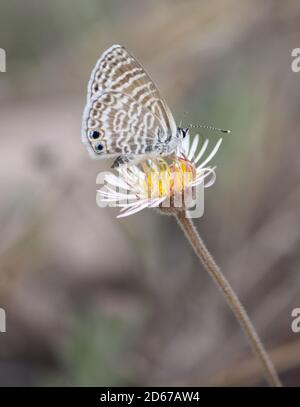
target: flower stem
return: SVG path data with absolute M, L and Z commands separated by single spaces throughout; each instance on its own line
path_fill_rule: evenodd
M 264 347 L 249 317 L 235 292 L 231 286 L 214 260 L 197 231 L 191 219 L 187 217 L 186 213 L 184 211 L 176 210 L 175 215 L 178 222 L 198 257 L 209 274 L 222 292 L 225 298 L 249 341 L 254 353 L 258 359 L 264 371 L 265 376 L 272 387 L 281 387 L 282 385 L 273 364 Z

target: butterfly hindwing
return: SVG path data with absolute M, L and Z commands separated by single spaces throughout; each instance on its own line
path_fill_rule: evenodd
M 121 155 L 142 155 L 154 151 L 156 147 L 160 145 L 163 139 L 164 131 L 159 120 L 146 108 L 128 95 L 115 91 L 104 92 L 100 91 L 92 96 L 85 108 L 82 131 L 82 141 L 87 144 L 90 152 L 97 158 L 114 157 Z

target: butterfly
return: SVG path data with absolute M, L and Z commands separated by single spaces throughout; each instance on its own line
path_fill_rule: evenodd
M 82 126 L 82 139 L 92 156 L 96 158 L 116 158 L 112 167 L 117 167 L 126 163 L 136 162 L 147 157 L 165 156 L 174 153 L 182 140 L 188 133 L 189 129 L 178 127 L 168 106 L 161 96 L 158 89 L 141 64 L 121 45 L 114 45 L 104 52 L 95 65 L 88 83 L 87 100 L 83 115 Z

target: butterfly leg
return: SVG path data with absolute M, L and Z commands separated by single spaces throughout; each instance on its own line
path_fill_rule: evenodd
M 159 155 L 164 156 L 169 155 L 175 152 L 177 147 L 177 140 L 172 141 L 174 142 L 169 142 L 168 144 L 160 143 L 154 146 L 154 147 L 153 151 L 157 153 Z

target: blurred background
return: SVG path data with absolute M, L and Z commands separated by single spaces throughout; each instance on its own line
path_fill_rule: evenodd
M 300 185 L 299 134 L 300 74 L 291 71 L 291 50 L 300 46 L 300 5 L 298 1 L 260 0 L 121 1 L 37 0 L 0 0 L 0 46 L 7 52 L 7 73 L 0 73 L 0 226 L 0 307 L 7 311 L 7 333 L 0 333 L 0 386 L 65 385 L 69 386 L 126 385 L 265 386 L 260 369 L 225 301 L 203 269 L 173 219 L 159 216 L 151 209 L 121 220 L 115 220 L 117 210 L 110 208 L 101 209 L 96 206 L 96 174 L 110 168 L 111 162 L 92 161 L 80 141 L 81 117 L 86 98 L 86 86 L 91 71 L 99 55 L 114 43 L 121 43 L 141 61 L 160 89 L 179 123 L 203 123 L 231 129 L 214 161 L 217 166 L 217 182 L 206 192 L 204 217 L 196 220 L 196 226 L 241 299 L 271 355 L 285 385 L 300 386 L 300 335 L 291 331 L 291 310 L 300 306 Z M 213 145 L 220 135 L 204 132 Z

